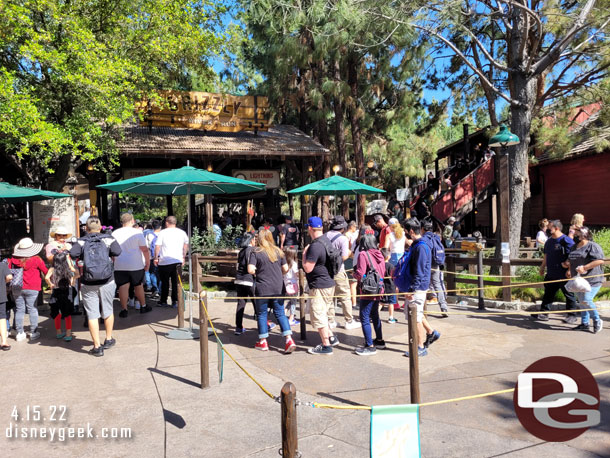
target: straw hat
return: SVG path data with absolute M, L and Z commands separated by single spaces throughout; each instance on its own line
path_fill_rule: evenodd
M 66 236 L 66 238 L 70 238 L 73 234 L 64 226 L 59 226 L 52 230 L 51 229 L 50 236 L 53 238 L 55 238 L 57 234 Z
M 20 240 L 18 244 L 15 247 L 12 255 L 18 257 L 22 257 L 27 258 L 38 254 L 42 250 L 43 244 L 41 243 L 34 243 L 31 238 L 25 238 Z

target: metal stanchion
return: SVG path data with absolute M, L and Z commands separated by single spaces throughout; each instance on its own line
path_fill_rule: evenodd
M 201 379 L 201 389 L 210 388 L 209 375 L 209 364 L 208 341 L 208 332 L 200 333 L 200 357 Z M 208 305 L 207 300 L 207 292 L 203 291 L 201 294 L 199 304 L 200 329 L 206 329 L 208 319 L 206 311 Z

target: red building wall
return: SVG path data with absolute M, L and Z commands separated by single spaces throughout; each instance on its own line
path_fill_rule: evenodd
M 543 217 L 551 219 L 560 219 L 566 226 L 574 213 L 582 213 L 585 217 L 586 224 L 597 226 L 601 225 L 610 226 L 610 152 L 598 154 L 562 161 L 543 163 L 535 167 L 539 170 L 543 192 L 534 198 L 530 209 L 533 224 Z

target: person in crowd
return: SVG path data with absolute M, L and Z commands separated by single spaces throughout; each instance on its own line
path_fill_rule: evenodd
M 374 218 L 374 223 L 375 227 L 379 232 L 379 247 L 384 247 L 386 243 L 386 239 L 389 235 L 391 231 L 390 227 L 385 221 L 385 220 L 381 214 L 377 214 Z
M 381 311 L 384 305 L 387 305 L 389 314 L 388 323 L 390 324 L 394 324 L 398 321 L 394 316 L 395 308 L 397 304 L 397 298 L 395 294 L 396 290 L 392 277 L 392 272 L 395 266 L 390 261 L 391 254 L 388 248 L 383 248 L 381 251 L 384 258 L 384 262 L 386 275 L 384 277 L 384 296 L 381 297 L 379 311 Z
M 574 246 L 574 241 L 562 233 L 563 225 L 559 220 L 553 220 L 548 223 L 552 235 L 546 242 L 544 246 L 544 257 L 539 272 L 541 276 L 544 276 L 544 293 L 540 310 L 541 313 L 532 315 L 532 319 L 536 319 L 540 321 L 549 321 L 548 313 L 543 313 L 550 311 L 550 304 L 553 303 L 557 291 L 561 289 L 566 299 L 566 309 L 575 311 L 567 314 L 563 321 L 569 324 L 576 324 L 578 320 L 575 312 L 577 308 L 576 300 L 574 294 L 566 290 L 565 286 L 567 281 L 558 281 L 566 278 L 566 273 L 567 269 L 563 264 L 568 258 L 570 252 Z
M 150 229 L 145 230 L 144 233 L 146 244 L 150 254 L 150 262 L 148 271 L 145 271 L 145 275 L 146 289 L 151 292 L 151 297 L 154 299 L 159 297 L 160 285 L 158 266 L 154 264 L 155 250 L 158 236 L 161 230 L 161 222 L 155 219 L 151 223 Z
M 72 316 L 74 308 L 74 300 L 76 295 L 75 282 L 77 276 L 76 271 L 68 252 L 62 251 L 54 255 L 52 266 L 45 277 L 46 283 L 52 291 L 51 297 L 49 303 L 51 310 L 50 316 L 54 321 L 56 332 L 56 338 L 69 342 L 73 340 L 72 331 Z M 62 319 L 64 320 L 65 326 L 65 332 L 62 332 Z
M 299 294 L 299 281 L 298 279 L 299 275 L 297 259 L 297 252 L 295 248 L 291 247 L 286 247 L 283 249 L 288 269 L 284 276 L 285 296 L 294 296 L 282 302 L 287 302 L 286 308 L 290 326 L 295 326 L 300 324 L 300 321 L 295 318 L 297 298 Z
M 113 232 L 112 236 L 119 244 L 121 248 L 121 254 L 115 259 L 114 268 L 115 283 L 119 290 L 119 297 L 122 310 L 119 313 L 119 317 L 124 318 L 128 317 L 128 312 L 129 290 L 131 285 L 134 289 L 134 294 L 137 300 L 136 309 L 140 308 L 140 313 L 145 313 L 149 312 L 153 309 L 146 304 L 146 299 L 143 285 L 146 271 L 150 268 L 150 252 L 147 246 L 145 238 L 142 231 L 134 227 L 134 219 L 132 214 L 128 213 L 124 213 L 121 217 L 122 227 Z
M 405 223 L 405 228 L 408 238 L 413 240 L 410 250 L 409 262 L 407 267 L 409 274 L 409 284 L 406 292 L 405 317 L 408 321 L 408 306 L 412 304 L 416 306 L 417 313 L 418 343 L 418 356 L 426 356 L 428 352 L 427 350 L 430 345 L 440 338 L 440 333 L 432 328 L 424 314 L 424 307 L 427 292 L 430 286 L 431 270 L 432 259 L 430 250 L 426 242 L 422 238 L 422 232 L 421 223 L 415 218 L 410 218 Z M 407 351 L 404 356 L 410 356 Z
M 58 252 L 69 251 L 73 245 L 67 241 L 72 237 L 72 233 L 67 229 L 63 226 L 59 226 L 50 232 L 50 237 L 54 239 L 45 246 L 45 256 L 48 262 L 52 264 L 54 253 Z
M 383 339 L 381 321 L 379 315 L 379 302 L 382 296 L 365 296 L 360 298 L 359 305 L 359 315 L 362 330 L 365 340 L 365 345 L 356 349 L 355 354 L 362 356 L 374 355 L 377 348 L 381 349 L 385 349 L 385 343 Z M 358 290 L 360 294 L 364 294 L 362 290 L 362 284 L 364 279 L 374 270 L 382 280 L 386 273 L 384 258 L 377 246 L 375 236 L 366 234 L 361 238 L 359 246 L 359 252 L 354 271 L 354 276 L 358 281 L 359 286 Z M 371 320 L 375 331 L 375 340 L 372 339 L 371 324 Z M 383 287 L 378 293 L 383 294 Z
M 0 280 L 0 350 L 7 351 L 11 349 L 11 347 L 8 343 L 8 335 L 7 304 L 8 300 L 7 287 L 7 283 L 11 282 L 13 277 L 7 263 L 3 261 L 0 265 L 0 278 L 4 280 Z
M 395 202 L 395 203 L 392 208 L 392 212 L 393 216 L 396 220 L 400 222 L 404 219 L 404 214 L 401 206 L 399 202 Z
M 157 237 L 157 241 L 155 247 L 155 256 L 154 260 L 159 269 L 159 274 L 161 282 L 161 294 L 158 305 L 161 306 L 169 306 L 167 301 L 169 295 L 170 279 L 172 291 L 171 299 L 173 308 L 177 308 L 178 302 L 178 266 L 184 265 L 189 246 L 189 242 L 188 235 L 181 229 L 177 228 L 177 220 L 175 216 L 168 216 L 166 219 L 166 228 L 160 231 Z
M 87 234 L 82 237 L 73 246 L 70 251 L 70 256 L 74 259 L 80 259 L 82 264 L 81 290 L 83 305 L 88 318 L 88 328 L 93 341 L 93 348 L 88 352 L 96 357 L 102 357 L 104 352 L 116 344 L 116 340 L 112 336 L 114 322 L 113 303 L 116 287 L 114 276 L 113 258 L 118 257 L 121 253 L 121 248 L 117 241 L 109 234 L 101 234 L 101 223 L 98 217 L 92 216 L 87 219 Z M 101 316 L 104 321 L 106 337 L 102 345 L 100 341 L 98 320 Z
M 215 243 L 219 242 L 222 236 L 222 228 L 221 228 L 219 219 L 216 217 L 215 219 L 214 217 L 212 229 L 215 237 Z
M 544 218 L 539 221 L 539 230 L 536 237 L 535 247 L 539 249 L 543 249 L 545 244 L 548 239 L 547 233 L 546 232 L 548 228 L 549 223 L 548 219 Z
M 463 237 L 462 236 L 460 230 L 461 232 L 461 223 L 456 221 L 453 226 L 453 230 L 451 240 L 452 246 L 456 246 L 455 242 Z
M 256 238 L 253 233 L 247 232 L 242 237 L 240 241 L 240 250 L 238 256 L 238 263 L 235 281 L 237 299 L 236 316 L 236 326 L 234 334 L 239 336 L 246 332 L 246 329 L 243 325 L 243 320 L 245 308 L 247 301 L 246 297 L 251 299 L 256 315 L 256 306 L 254 298 L 254 276 L 248 272 L 248 265 L 251 253 L 256 245 Z
M 282 228 L 280 235 L 280 247 L 282 250 L 287 247 L 295 248 L 295 249 L 299 247 L 299 237 L 300 235 L 299 230 L 294 223 L 291 215 L 287 215 L 285 218 L 285 222 Z
M 41 290 L 41 275 L 46 275 L 48 270 L 44 262 L 38 255 L 43 247 L 43 243 L 35 243 L 29 238 L 23 238 L 15 247 L 12 256 L 9 260 L 9 268 L 14 269 L 22 269 L 23 281 L 22 288 L 12 286 L 12 293 L 15 301 L 16 309 L 15 313 L 16 341 L 24 341 L 27 337 L 24 331 L 24 323 L 26 308 L 29 315 L 30 325 L 30 341 L 34 341 L 40 337 L 40 333 L 38 330 L 38 316 L 37 300 Z
M 276 226 L 273 225 L 273 221 L 271 217 L 266 217 L 263 221 L 263 225 L 258 230 L 263 229 L 270 231 L 272 235 L 275 244 L 278 245 L 279 243 L 279 232 L 276 227 Z
M 282 334 L 285 338 L 284 352 L 288 354 L 295 350 L 296 346 L 291 336 L 292 332 L 288 319 L 285 314 L 283 306 L 277 298 L 282 295 L 284 287 L 283 274 L 289 270 L 283 253 L 275 244 L 272 233 L 268 230 L 262 229 L 257 232 L 257 246 L 251 251 L 248 267 L 248 273 L 256 276 L 255 289 L 255 298 L 258 333 L 258 339 L 255 348 L 265 352 L 269 349 L 267 341 L 269 331 L 267 322 L 268 308 L 272 308 L 274 315 L 279 323 Z
M 357 223 L 354 221 L 350 221 L 348 224 L 347 229 L 344 235 L 348 238 L 349 242 L 349 246 L 350 252 L 354 252 L 356 248 L 358 236 L 359 236 L 358 227 Z M 350 266 L 345 268 L 351 268 Z
M 428 245 L 431 251 L 431 277 L 430 282 L 432 292 L 428 295 L 437 300 L 442 313 L 442 317 L 447 318 L 448 306 L 446 298 L 446 290 L 443 277 L 444 261 L 445 256 L 444 249 L 440 236 L 433 231 L 433 223 L 429 220 L 425 220 L 422 225 L 423 233 L 422 238 Z
M 579 213 L 576 213 L 572 216 L 571 223 L 567 236 L 572 239 L 574 238 L 574 234 L 577 228 L 583 227 L 584 225 L 585 219 L 583 214 Z
M 330 229 L 325 236 L 331 243 L 341 254 L 343 261 L 341 268 L 334 276 L 335 287 L 334 294 L 339 305 L 341 306 L 345 320 L 344 327 L 349 330 L 361 327 L 354 319 L 352 312 L 351 289 L 350 291 L 349 279 L 345 270 L 344 261 L 350 258 L 349 239 L 343 234 L 347 228 L 347 223 L 342 215 L 337 215 L 330 221 Z M 329 327 L 332 329 L 337 326 L 334 307 L 329 309 Z
M 400 258 L 404 255 L 406 240 L 403 229 L 396 218 L 391 218 L 389 221 L 390 232 L 385 241 L 385 244 L 382 248 L 388 249 L 390 253 L 390 263 L 392 266 L 396 266 Z
M 329 309 L 334 306 L 333 298 L 335 283 L 328 270 L 327 263 L 327 248 L 330 244 L 330 240 L 323 234 L 323 223 L 320 217 L 310 217 L 308 221 L 308 233 L 312 241 L 303 251 L 302 260 L 309 288 L 309 294 L 311 298 L 310 311 L 310 318 L 311 324 L 319 333 L 321 340 L 321 344 L 309 349 L 308 352 L 315 355 L 329 355 L 333 353 L 333 346 L 339 345 L 339 341 L 333 334 L 329 326 Z
M 452 236 L 453 238 L 454 227 L 453 227 L 456 221 L 456 217 L 452 216 L 447 220 L 447 223 L 444 228 L 442 237 L 446 248 L 451 248 L 453 247 Z
M 362 237 L 367 234 L 375 235 L 375 232 L 371 225 L 363 224 L 358 231 L 358 235 L 356 239 L 355 247 L 351 258 L 354 265 L 358 257 L 359 249 L 359 243 Z M 353 309 L 357 307 L 358 294 L 357 293 L 357 283 L 356 279 L 352 277 L 350 284 L 350 288 L 352 299 L 352 303 Z
M 604 281 L 603 273 L 604 253 L 600 245 L 593 241 L 590 229 L 584 226 L 575 228 L 573 241 L 575 245 L 570 252 L 564 267 L 568 267 L 567 278 L 573 278 L 577 275 L 583 276 L 589 284 L 592 289 L 588 292 L 577 292 L 576 295 L 582 308 L 593 309 L 581 311 L 581 323 L 573 329 L 586 331 L 590 331 L 590 318 L 593 322 L 593 332 L 598 333 L 603 329 L 603 323 L 597 310 L 594 300 Z
M 441 192 L 445 192 L 450 190 L 452 186 L 452 182 L 448 173 L 443 176 L 443 177 L 440 184 L 441 188 Z

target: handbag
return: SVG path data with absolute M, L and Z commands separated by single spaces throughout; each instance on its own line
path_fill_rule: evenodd
M 11 288 L 19 288 L 19 289 L 23 288 L 23 267 L 13 267 L 13 264 L 9 259 L 8 264 L 12 277 L 10 284 Z
M 587 280 L 578 274 L 578 275 L 567 282 L 565 286 L 566 290 L 570 292 L 577 293 L 583 293 L 591 291 L 591 286 Z

